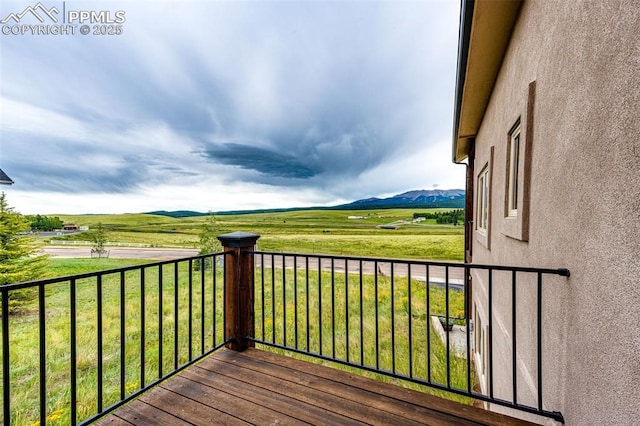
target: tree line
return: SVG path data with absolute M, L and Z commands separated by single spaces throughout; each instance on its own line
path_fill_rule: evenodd
M 51 231 L 62 228 L 63 224 L 62 220 L 57 217 L 52 217 L 36 214 L 38 215 L 26 215 L 25 218 L 30 224 L 30 229 L 33 231 Z
M 418 212 L 413 214 L 414 219 L 421 217 L 427 219 L 435 219 L 437 224 L 452 224 L 456 226 L 462 221 L 464 220 L 464 209 L 455 209 L 447 211 L 439 212 Z

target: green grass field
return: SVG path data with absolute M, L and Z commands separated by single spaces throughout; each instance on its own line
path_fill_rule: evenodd
M 296 278 L 291 270 L 283 277 L 281 269 L 272 274 L 266 269 L 264 286 L 258 273 L 256 278 L 255 335 L 258 340 L 330 357 L 342 361 L 425 380 L 443 385 L 447 383 L 446 349 L 431 325 L 431 315 L 445 315 L 446 309 L 445 289 L 430 286 L 428 300 L 426 283 L 397 277 L 393 282 L 387 277 L 381 277 L 376 281 L 373 276 L 364 276 L 361 284 L 357 274 L 350 274 L 347 280 L 343 274 L 333 275 L 329 272 L 310 274 L 307 288 L 305 272 L 299 271 Z M 401 385 L 469 404 L 469 399 L 409 382 L 403 382 L 378 373 L 364 372 L 359 369 L 325 361 L 326 364 L 387 382 L 392 381 Z M 466 390 L 466 360 L 451 355 L 451 386 Z M 449 315 L 460 316 L 464 314 L 464 292 L 449 292 Z M 276 348 L 275 352 L 287 352 Z M 310 309 L 306 310 L 307 298 Z M 308 360 L 306 356 L 299 357 Z
M 396 230 L 378 229 L 377 225 L 411 220 L 414 210 L 397 209 L 376 211 L 306 211 L 217 216 L 219 234 L 240 230 L 260 234 L 259 250 L 398 258 L 463 260 L 463 226 L 437 225 L 432 221 L 403 225 Z M 336 336 L 336 356 L 371 365 L 375 357 L 375 348 L 368 344 L 375 332 L 374 285 L 371 277 L 365 277 L 361 290 L 356 284 L 358 276 L 353 276 L 346 285 L 343 276 L 334 282 L 324 273 L 310 276 L 308 295 L 304 287 L 297 288 L 297 298 L 310 301 L 309 332 L 307 336 L 305 312 L 292 304 L 294 291 L 289 273 L 285 302 L 272 298 L 268 275 L 264 296 L 267 310 L 262 314 L 262 287 L 256 289 L 256 336 L 275 336 L 277 342 L 310 341 L 309 351 L 325 353 L 332 350 L 329 340 Z M 409 303 L 407 280 L 397 279 L 393 292 L 385 280 L 380 281 L 377 295 L 380 368 L 392 369 L 392 353 L 399 373 L 426 377 L 443 384 L 446 376 L 444 347 L 429 327 L 425 304 L 426 290 L 424 283 L 411 282 L 412 299 Z M 171 270 L 163 270 L 163 310 L 159 312 L 158 269 L 150 268 L 145 275 L 145 382 L 158 378 L 160 357 L 165 372 L 176 362 L 171 349 L 177 340 L 180 350 L 177 363 L 186 362 L 188 341 L 185 331 L 189 320 L 187 268 L 183 263 L 178 284 L 178 322 L 181 330 L 176 338 L 171 332 L 175 324 L 175 284 Z M 46 292 L 48 424 L 68 424 L 70 420 L 69 356 L 70 334 L 69 284 L 50 285 Z M 38 425 L 38 303 L 34 301 L 10 319 L 10 340 L 13 425 Z M 132 214 L 128 215 L 60 216 L 64 222 L 94 227 L 101 222 L 109 232 L 109 241 L 170 246 L 195 247 L 206 218 L 202 217 L 177 219 L 152 215 Z M 91 414 L 96 410 L 97 352 L 96 282 L 88 279 L 79 281 L 76 324 L 78 331 L 78 419 Z M 106 276 L 103 282 L 103 325 L 101 335 L 105 345 L 103 355 L 104 407 L 119 398 L 120 291 L 118 276 Z M 129 272 L 124 300 L 127 322 L 125 386 L 127 395 L 140 388 L 141 301 L 140 272 Z M 50 259 L 47 278 L 140 264 L 148 261 L 128 259 Z M 203 343 L 199 336 L 202 318 L 199 302 L 202 292 L 199 284 L 193 287 L 192 348 L 195 354 Z M 213 345 L 214 329 L 220 343 L 222 317 L 204 314 L 205 347 Z M 466 388 L 466 362 L 452 355 L 452 385 Z M 430 314 L 444 314 L 444 290 L 430 288 Z M 212 273 L 208 270 L 204 290 L 206 305 L 213 305 Z M 449 301 L 452 314 L 463 310 L 463 298 L 458 293 Z M 275 295 L 283 294 L 281 272 L 277 270 L 274 285 Z M 157 327 L 161 317 L 163 326 L 163 355 L 157 354 L 160 338 Z M 405 382 L 399 384 L 442 395 L 439 391 Z M 89 233 L 77 233 L 64 239 L 89 239 Z M 335 311 L 330 312 L 330 294 L 338 295 Z M 395 349 L 391 350 L 391 317 L 394 321 Z M 365 373 L 380 380 L 390 381 L 388 376 Z M 428 335 L 432 353 L 424 355 Z M 337 365 L 333 366 L 362 374 L 358 369 Z M 294 321 L 297 314 L 300 328 L 296 337 Z M 221 294 L 218 290 L 214 300 L 221 307 Z M 409 326 L 416 339 L 409 345 Z M 200 271 L 193 271 L 195 283 L 199 283 Z M 352 302 L 362 295 L 362 312 L 358 303 Z M 467 403 L 467 398 L 452 396 L 456 400 Z M 272 310 L 277 313 L 275 322 L 269 314 Z M 348 293 L 349 300 L 348 309 L 343 296 Z M 409 353 L 414 361 L 410 372 Z M 55 244 L 57 238 L 44 242 Z M 350 220 L 348 216 L 364 216 Z
M 330 272 L 310 273 L 308 291 L 305 272 L 299 270 L 296 285 L 291 270 L 283 280 L 282 269 L 265 268 L 263 288 L 261 270 L 256 271 L 256 338 L 292 346 L 297 339 L 300 348 L 330 356 L 335 349 L 335 358 L 374 367 L 378 361 L 380 368 L 446 384 L 446 350 L 430 326 L 425 303 L 427 289 L 423 282 L 397 277 L 392 288 L 389 278 L 379 277 L 377 288 L 373 277 L 365 276 L 360 287 L 358 274 L 331 276 Z M 222 340 L 222 274 L 217 272 L 217 288 L 214 293 L 212 270 L 208 269 L 202 282 L 201 271 L 192 270 L 193 284 L 189 285 L 189 264 L 184 262 L 179 266 L 179 281 L 175 284 L 173 266 L 162 267 L 163 287 L 159 292 L 159 267 L 147 268 L 144 275 L 145 298 L 142 294 L 140 271 L 127 272 L 124 297 L 126 337 L 125 344 L 125 394 L 130 395 L 142 385 L 141 364 L 145 366 L 144 381 L 148 383 L 159 377 L 159 359 L 165 372 L 187 361 L 189 346 L 196 355 L 204 344 L 206 350 Z M 102 329 L 97 326 L 97 282 L 95 278 L 78 280 L 76 306 L 78 386 L 78 419 L 90 416 L 97 408 L 97 341 L 99 334 L 103 341 L 103 405 L 107 406 L 119 399 L 121 299 L 119 274 L 109 274 L 102 279 Z M 70 424 L 70 344 L 71 313 L 69 283 L 62 283 L 46 287 L 47 424 Z M 13 425 L 38 425 L 38 323 L 37 301 L 33 301 L 20 315 L 9 317 Z M 127 266 L 135 262 L 127 259 L 50 259 L 52 273 L 65 274 Z M 453 386 L 466 389 L 466 361 L 451 355 L 451 381 Z M 379 380 L 388 381 L 467 403 L 468 399 L 374 373 L 363 373 Z M 431 287 L 429 291 L 429 314 L 442 315 L 445 311 L 444 289 Z M 463 310 L 464 298 L 461 292 L 451 292 L 448 306 L 453 316 Z M 360 370 L 324 361 L 335 367 L 362 374 Z M 144 329 L 144 364 L 141 355 L 142 333 Z M 178 359 L 172 353 L 176 340 L 179 348 Z M 145 325 L 142 329 L 142 301 L 144 301 Z M 158 332 L 161 318 L 163 332 L 162 340 Z M 180 331 L 175 335 L 176 315 Z M 378 347 L 373 346 L 377 329 Z M 163 298 L 162 311 L 159 306 L 160 293 Z M 216 315 L 212 315 L 214 303 L 218 308 Z M 188 332 L 190 326 L 192 330 L 191 347 Z M 164 351 L 158 353 L 161 339 Z M 410 328 L 413 334 L 412 341 L 408 337 Z M 307 319 L 306 301 L 310 306 Z
M 125 394 L 129 395 L 140 388 L 143 380 L 148 384 L 160 376 L 160 364 L 164 372 L 172 370 L 175 363 L 182 365 L 189 360 L 189 341 L 193 354 L 199 354 L 202 347 L 209 348 L 223 340 L 222 313 L 218 307 L 216 315 L 212 315 L 214 300 L 212 272 L 207 270 L 204 282 L 200 278 L 200 271 L 192 271 L 193 281 L 189 298 L 189 270 L 187 261 L 179 265 L 179 281 L 175 283 L 173 266 L 164 267 L 162 294 L 164 305 L 160 316 L 159 268 L 155 267 L 146 269 L 143 282 L 139 271 L 126 272 L 124 300 L 126 338 L 124 342 L 125 364 Z M 77 329 L 77 407 L 78 421 L 96 413 L 98 381 L 97 360 L 98 335 L 103 340 L 103 406 L 109 406 L 120 399 L 120 351 L 121 299 L 119 273 L 103 276 L 101 288 L 102 296 L 102 328 L 98 329 L 97 314 L 98 310 L 97 293 L 99 287 L 95 278 L 79 279 L 76 284 L 76 315 L 74 319 Z M 60 425 L 70 424 L 70 408 L 71 400 L 70 379 L 71 318 L 70 283 L 47 285 L 45 306 L 46 312 L 47 424 Z M 14 315 L 9 318 L 12 425 L 37 425 L 39 412 L 39 339 L 37 301 L 33 301 L 20 315 Z M 132 261 L 123 259 L 51 259 L 52 269 L 67 273 L 131 265 Z M 216 306 L 222 307 L 222 276 L 218 271 L 215 294 Z M 159 320 L 162 316 L 162 341 L 164 348 L 161 357 L 159 353 Z M 143 329 L 141 314 L 144 301 L 145 324 Z M 144 332 L 144 362 L 140 352 Z M 173 349 L 177 341 L 178 355 L 176 359 Z M 179 332 L 174 334 L 177 316 Z M 144 299 L 141 288 L 142 281 L 145 285 Z M 141 373 L 143 364 L 146 372 Z M 187 333 L 192 330 L 191 339 Z
M 259 249 L 267 251 L 334 254 L 383 257 L 462 261 L 463 257 L 463 246 L 464 230 L 462 226 L 440 225 L 431 220 L 416 224 L 410 223 L 415 211 L 429 211 L 425 209 L 388 209 L 384 210 L 350 210 L 346 211 L 314 210 L 274 213 L 263 213 L 236 215 L 217 215 L 216 219 L 219 234 L 237 231 L 256 233 L 261 236 L 258 242 Z M 123 214 L 119 215 L 107 215 L 59 216 L 64 222 L 94 227 L 101 223 L 108 231 L 108 240 L 115 242 L 148 244 L 159 246 L 196 247 L 206 217 L 178 218 L 141 214 Z M 89 233 L 79 233 L 67 236 L 48 239 L 44 243 L 51 244 L 61 240 L 90 240 Z M 376 226 L 402 220 L 409 222 L 396 229 L 380 229 Z M 349 216 L 364 217 L 361 219 L 349 219 Z

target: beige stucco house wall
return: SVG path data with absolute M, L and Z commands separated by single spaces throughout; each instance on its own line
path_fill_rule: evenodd
M 473 207 L 469 252 L 473 263 L 561 268 L 570 269 L 570 278 L 557 277 L 545 282 L 543 297 L 543 355 L 544 409 L 562 412 L 567 425 L 631 425 L 640 423 L 640 4 L 635 0 L 596 0 L 588 1 L 462 2 L 472 26 L 461 37 L 461 65 L 454 142 L 454 161 L 469 164 L 469 193 Z M 535 299 L 535 285 L 518 284 L 518 396 L 523 402 L 535 403 L 535 334 L 527 324 L 526 315 L 533 315 L 531 301 Z M 477 352 L 492 351 L 494 359 L 493 384 L 496 394 L 510 388 L 510 332 L 510 289 L 498 277 L 495 284 L 493 346 Z M 486 274 L 472 276 L 476 336 L 488 322 Z M 486 166 L 488 170 L 487 222 L 479 229 L 482 201 L 479 196 L 479 178 Z M 511 150 L 513 131 L 519 125 L 517 180 L 510 179 L 513 154 Z M 517 189 L 516 209 L 511 209 L 509 195 L 515 182 Z

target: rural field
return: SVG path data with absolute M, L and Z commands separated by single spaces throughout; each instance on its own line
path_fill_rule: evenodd
M 104 275 L 99 283 L 92 277 L 76 282 L 76 308 L 71 308 L 69 281 L 47 286 L 45 304 L 46 316 L 47 424 L 68 424 L 70 420 L 70 381 L 69 362 L 70 332 L 72 321 L 77 326 L 78 414 L 81 418 L 96 412 L 96 389 L 101 375 L 104 385 L 104 405 L 118 401 L 120 377 L 124 377 L 124 392 L 128 395 L 173 366 L 184 362 L 201 348 L 209 348 L 222 340 L 222 311 L 211 315 L 210 306 L 222 306 L 221 270 L 194 270 L 189 263 L 180 262 L 180 278 L 174 277 L 174 268 L 149 267 L 143 275 L 138 271 L 126 271 L 124 284 L 119 283 L 120 272 Z M 357 273 L 335 278 L 328 272 L 305 277 L 304 272 L 287 274 L 286 285 L 282 269 L 256 271 L 256 287 L 256 336 L 277 342 L 306 341 L 312 352 L 327 353 L 330 341 L 339 358 L 351 357 L 371 366 L 376 349 L 365 343 L 376 339 L 371 330 L 379 326 L 380 365 L 389 370 L 392 361 L 403 374 L 409 359 L 415 359 L 414 374 L 442 383 L 446 381 L 446 349 L 429 326 L 430 315 L 444 315 L 446 303 L 454 316 L 463 312 L 464 292 L 452 291 L 447 298 L 443 289 L 414 280 L 396 279 L 394 288 L 388 278 L 365 277 L 359 287 Z M 437 224 L 434 219 L 412 224 L 413 213 L 421 210 L 394 209 L 374 211 L 330 211 L 320 210 L 216 216 L 216 235 L 239 230 L 260 234 L 259 250 L 269 251 L 419 259 L 461 261 L 463 250 L 463 226 Z M 108 231 L 108 242 L 140 244 L 162 247 L 197 247 L 201 231 L 209 217 L 176 218 L 143 214 L 59 216 L 65 222 L 94 228 L 100 223 Z M 38 424 L 38 298 L 25 304 L 19 314 L 9 317 L 13 424 Z M 51 257 L 46 274 L 48 278 L 123 267 L 148 262 L 140 259 L 64 259 Z M 466 361 L 451 355 L 451 373 L 454 386 L 466 388 Z M 68 241 L 90 241 L 90 231 L 44 239 L 43 243 L 53 245 Z M 338 299 L 334 308 L 331 295 L 345 293 L 364 302 L 345 304 Z M 120 326 L 126 329 L 124 371 L 120 369 Z M 399 384 L 444 396 L 449 394 L 400 380 Z M 100 356 L 96 354 L 97 338 L 105 342 Z M 364 374 L 389 382 L 389 377 L 372 373 Z M 397 229 L 379 229 L 377 225 L 397 224 Z M 295 285 L 294 274 L 298 281 L 310 280 L 307 287 Z M 101 374 L 97 370 L 99 356 L 103 359 Z M 356 368 L 334 365 L 361 374 Z M 470 403 L 466 398 L 453 396 L 459 402 Z M 102 303 L 97 304 L 96 291 L 102 295 Z M 398 337 L 393 345 L 390 339 L 394 332 Z M 415 340 L 406 340 L 412 330 Z M 159 333 L 156 325 L 158 321 L 163 331 Z M 304 310 L 305 303 L 315 308 Z M 286 294 L 286 303 L 278 298 Z M 171 347 L 181 348 L 173 354 Z M 319 318 L 332 318 L 323 323 Z
M 425 212 L 446 211 L 451 209 L 385 209 L 380 210 L 312 210 L 234 215 L 215 215 L 217 234 L 239 231 L 255 233 L 261 236 L 258 245 L 260 250 L 286 252 L 336 254 L 381 257 L 462 261 L 464 227 L 436 223 L 435 218 L 419 223 L 411 223 L 415 212 Z M 123 214 L 119 215 L 59 215 L 63 222 L 95 228 L 100 222 L 108 232 L 108 242 L 143 244 L 159 247 L 197 247 L 201 230 L 208 218 L 204 216 L 181 218 L 144 214 Z M 65 241 L 90 241 L 90 234 L 82 232 L 61 237 L 47 238 L 44 242 L 49 245 Z M 397 224 L 401 222 L 396 229 L 379 229 L 379 225 Z

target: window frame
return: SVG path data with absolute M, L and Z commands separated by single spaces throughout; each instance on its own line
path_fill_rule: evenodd
M 505 170 L 501 185 L 504 189 L 503 202 L 503 211 L 502 220 L 498 221 L 499 232 L 509 238 L 526 243 L 529 242 L 529 234 L 531 199 L 531 188 L 534 134 L 534 122 L 536 82 L 532 81 L 529 85 L 527 93 L 511 114 L 511 119 L 506 123 L 511 125 L 508 131 L 504 133 L 503 145 L 501 145 L 501 158 L 504 158 L 504 163 L 501 162 L 501 170 Z M 517 148 L 514 140 L 517 136 Z M 517 162 L 514 156 L 517 151 Z
M 488 162 L 482 169 L 478 175 L 478 190 L 477 213 L 477 231 L 486 235 L 489 227 L 489 200 L 490 190 L 489 167 Z
M 516 123 L 509 132 L 508 153 L 508 160 L 507 199 L 507 216 L 512 217 L 517 217 L 518 215 L 519 199 L 518 201 L 520 187 L 519 183 L 521 171 L 521 160 L 522 156 L 520 152 L 521 146 L 521 124 L 519 118 Z
M 489 378 L 488 352 L 490 349 L 488 345 L 488 326 L 484 324 L 484 322 L 476 305 L 474 308 L 475 313 L 473 330 L 474 336 L 474 343 L 473 358 L 475 365 L 482 394 L 488 394 L 488 376 Z
M 490 146 L 486 156 L 487 160 L 481 170 L 476 176 L 474 184 L 478 185 L 474 188 L 475 204 L 474 218 L 475 216 L 474 227 L 476 240 L 484 247 L 489 250 L 491 249 L 492 218 L 493 204 L 493 170 L 494 146 Z M 479 213 L 484 212 L 484 217 Z M 480 188 L 482 183 L 482 191 Z

